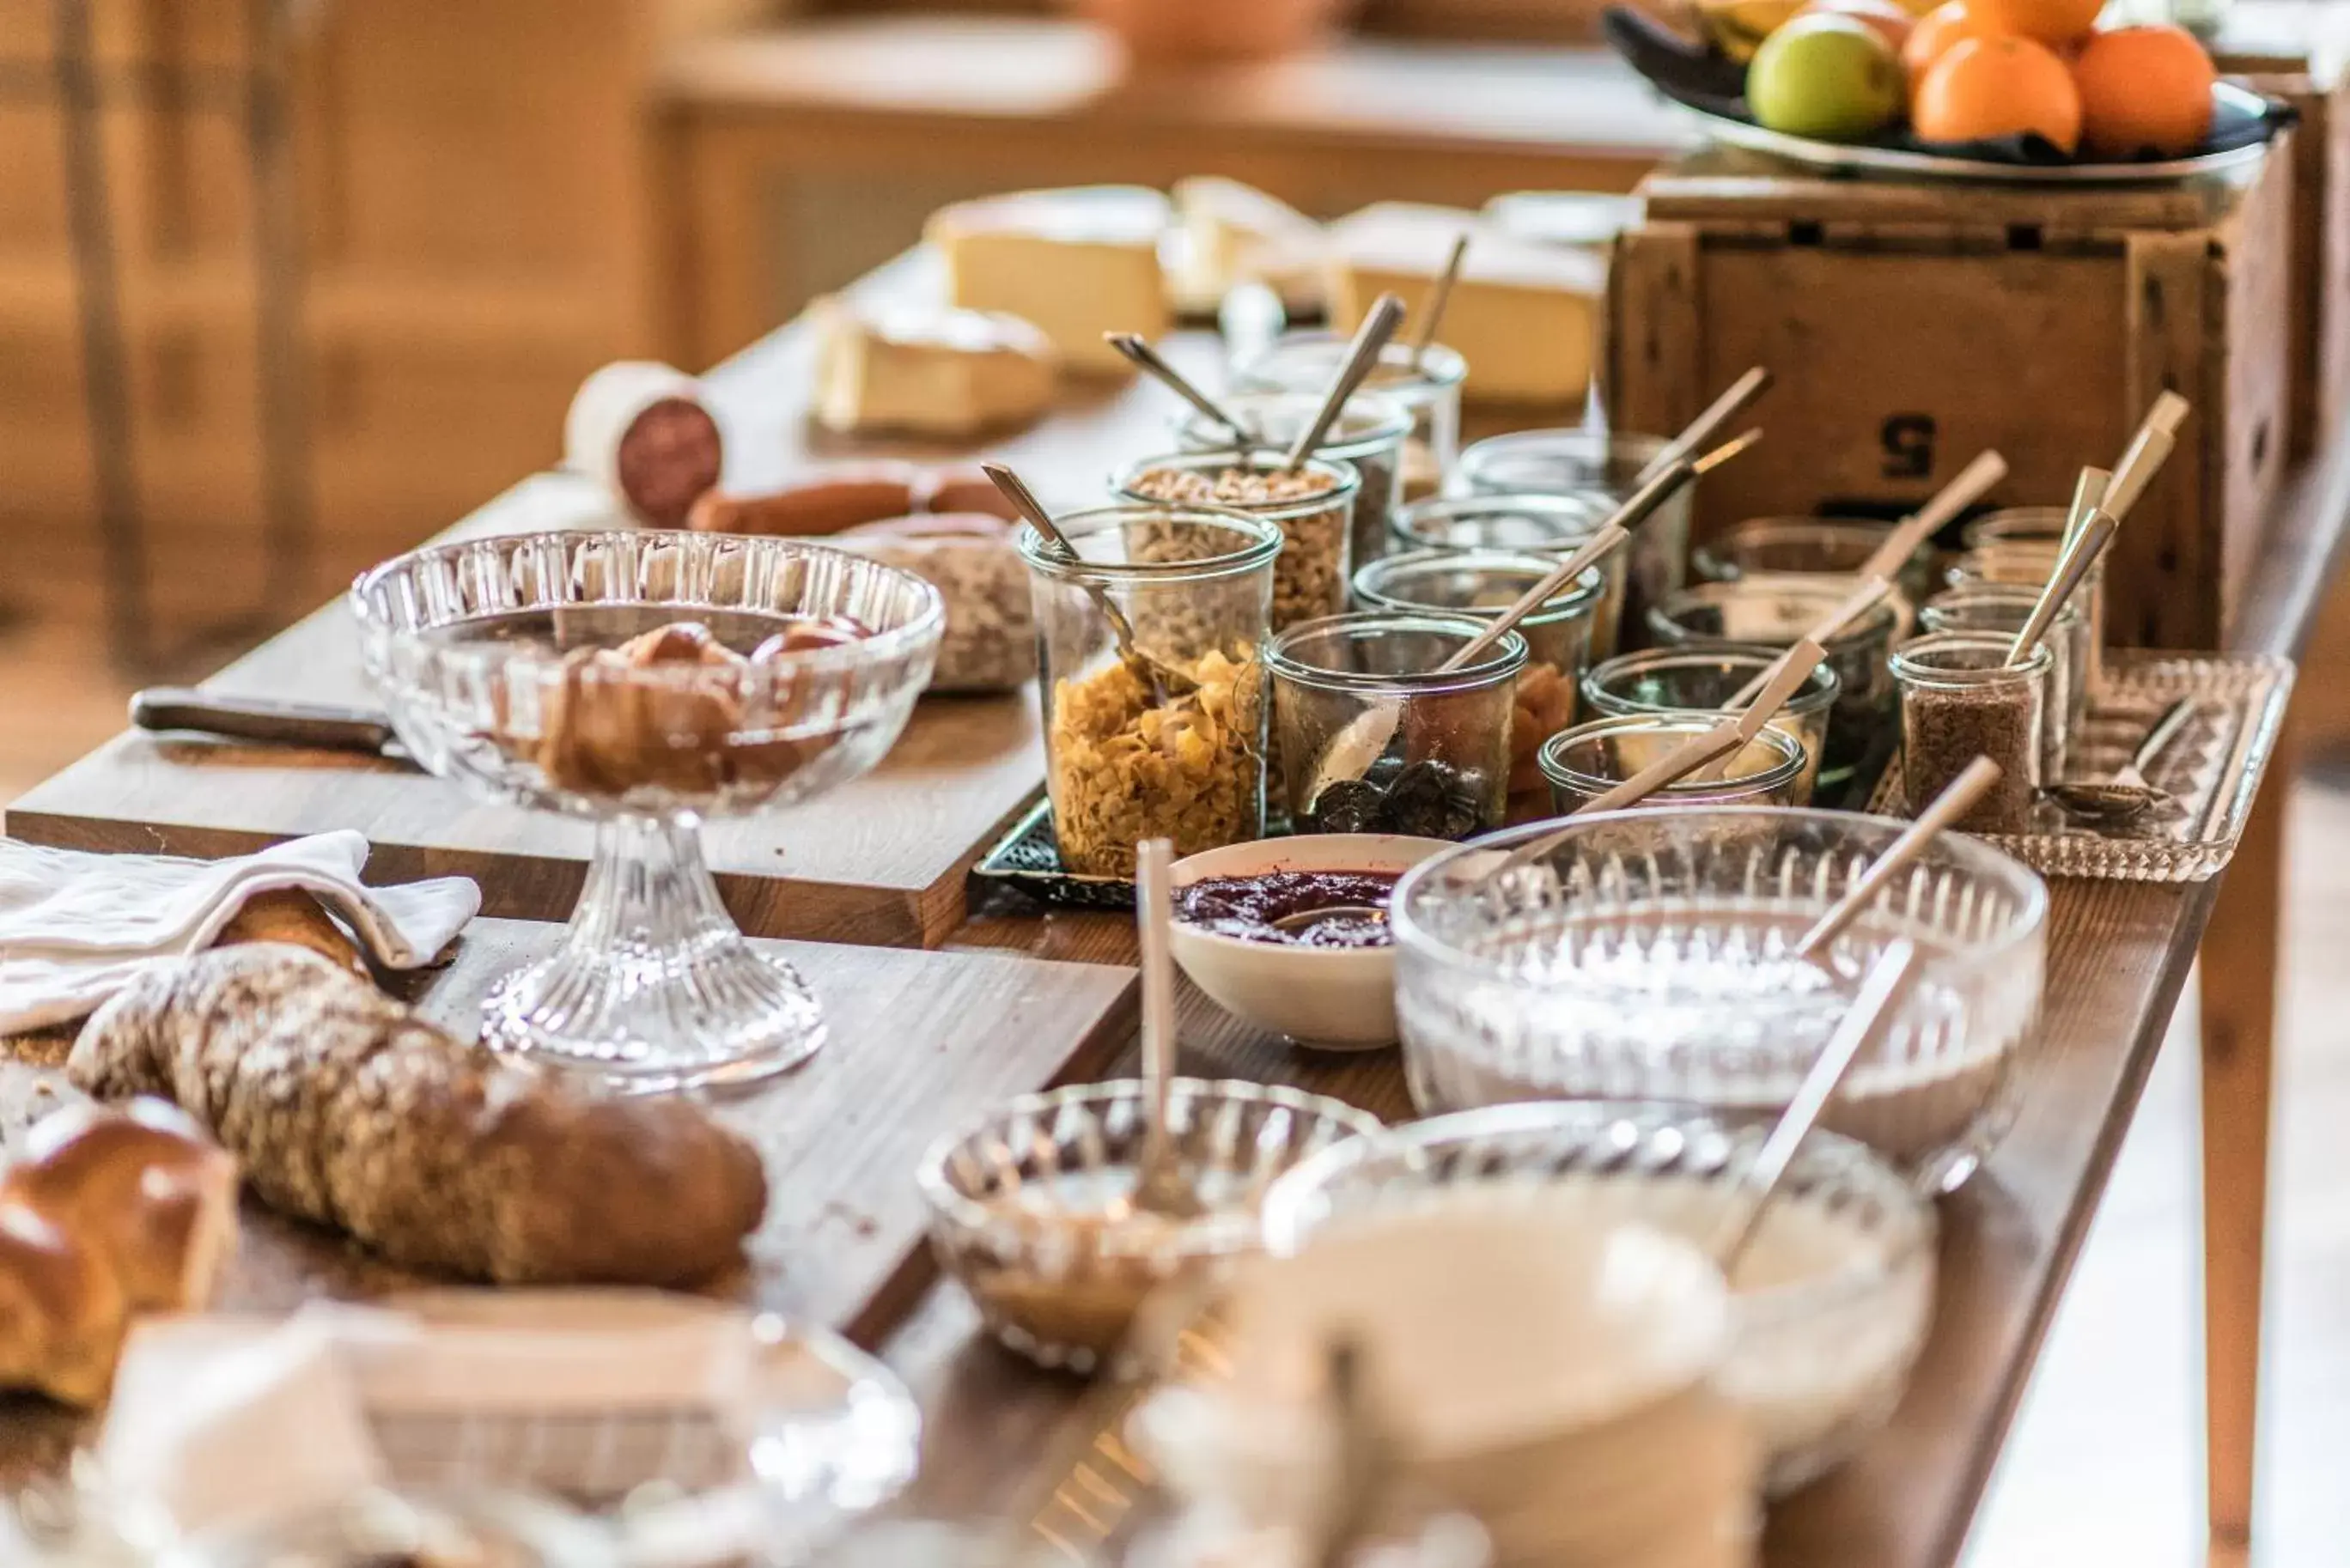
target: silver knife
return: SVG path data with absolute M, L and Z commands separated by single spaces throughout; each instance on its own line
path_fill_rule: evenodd
M 130 701 L 130 722 L 142 731 L 191 732 L 275 745 L 345 752 L 411 761 L 386 716 L 372 710 L 209 692 L 199 689 L 152 688 L 138 691 Z

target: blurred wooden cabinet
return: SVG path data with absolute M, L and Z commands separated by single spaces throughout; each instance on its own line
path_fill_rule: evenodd
M 598 362 L 648 348 L 650 157 L 643 138 L 646 86 L 664 40 L 681 26 L 741 19 L 740 0 L 309 0 L 296 6 L 294 122 L 306 243 L 305 375 L 322 575 L 414 540 L 554 455 L 569 391 Z M 112 99 L 103 115 L 103 146 L 120 265 L 142 503 L 156 538 L 240 542 L 257 535 L 253 208 L 241 119 L 198 98 L 180 104 L 151 92 Z M 87 526 L 92 507 L 58 106 L 37 92 L 0 107 L 0 522 Z M 248 57 L 250 0 L 89 0 L 99 53 L 105 62 L 238 66 Z M 0 0 L 0 57 L 36 80 L 50 57 L 53 0 Z

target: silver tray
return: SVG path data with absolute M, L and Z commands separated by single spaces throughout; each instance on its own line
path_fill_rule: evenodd
M 1774 131 L 1752 123 L 1682 103 L 1713 139 L 1728 145 L 1778 157 L 1832 173 L 1887 175 L 1952 182 L 2066 185 L 2109 185 L 2155 183 L 2225 171 L 2257 163 L 2268 148 L 2265 140 L 2181 159 L 2143 162 L 2038 164 L 1981 160 L 1861 144 L 1839 144 Z M 2215 86 L 2215 95 L 2226 100 L 2231 95 L 2257 102 L 2256 96 L 2225 82 Z
M 2148 771 L 2149 782 L 2177 796 L 2177 806 L 2124 827 L 2099 831 L 2067 823 L 2051 804 L 2038 807 L 2044 831 L 1982 837 L 2046 876 L 2124 880 L 2183 882 L 2207 879 L 2225 868 L 2241 835 L 2275 744 L 2296 672 L 2291 659 L 2116 650 L 2106 655 L 2103 685 L 2073 746 L 2069 770 L 2076 779 L 2104 779 L 2116 773 L 2170 702 L 2184 698 L 2198 702 L 2196 714 Z M 1869 808 L 1882 815 L 1909 815 L 1898 756 L 1879 784 Z

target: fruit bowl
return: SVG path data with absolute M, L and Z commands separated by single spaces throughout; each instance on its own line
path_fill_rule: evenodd
M 615 1087 L 647 1091 L 741 1084 L 795 1066 L 824 1042 L 822 1007 L 791 966 L 750 946 L 723 909 L 701 850 L 701 823 L 803 800 L 865 774 L 894 743 L 931 674 L 944 620 L 939 592 L 918 576 L 856 556 L 787 539 L 634 530 L 508 535 L 423 548 L 364 573 L 349 593 L 365 665 L 403 745 L 421 765 L 488 800 L 593 820 L 596 847 L 565 940 L 549 958 L 504 978 L 484 1002 L 484 1044 L 598 1075 Z
M 2255 162 L 2270 141 L 2297 118 L 2290 106 L 2224 81 L 2215 84 L 2211 127 L 2201 144 L 2188 156 L 2110 162 L 2070 156 L 2037 136 L 2026 135 L 1964 142 L 1928 142 L 1899 125 L 1860 141 L 1837 142 L 1789 134 L 1758 124 L 1746 98 L 1746 66 L 1717 47 L 1695 42 L 1652 18 L 1621 5 L 1610 5 L 1603 16 L 1603 33 L 1616 51 L 1665 96 L 1703 118 L 1707 133 L 1724 143 L 1832 171 L 1960 181 L 2040 183 L 2126 183 L 2168 182 Z

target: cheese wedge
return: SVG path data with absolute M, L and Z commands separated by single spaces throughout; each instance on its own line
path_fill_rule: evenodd
M 808 311 L 817 331 L 814 417 L 825 428 L 846 434 L 892 433 L 957 439 L 1032 421 L 1052 405 L 1056 361 L 1052 345 L 1034 325 L 1014 316 L 954 309 L 868 311 L 835 296 L 814 301 Z
M 1398 336 L 1409 337 L 1460 234 L 1471 233 L 1471 244 L 1437 337 L 1469 362 L 1464 395 L 1473 401 L 1562 408 L 1578 403 L 1587 393 L 1606 288 L 1605 260 L 1576 249 L 1530 244 L 1471 213 L 1403 203 L 1381 203 L 1341 220 L 1330 228 L 1329 306 L 1334 329 L 1350 332 L 1381 292 L 1395 292 L 1414 312 Z
M 1155 339 L 1172 325 L 1159 251 L 1173 215 L 1166 196 L 1143 187 L 1101 186 L 1017 193 L 951 205 L 931 215 L 925 236 L 945 257 L 950 278 L 950 303 L 961 308 L 1013 314 L 1036 325 L 1052 343 L 1065 369 L 1086 374 L 1128 373 L 1128 364 L 1102 340 L 1106 332 L 1131 332 Z
M 1274 287 L 1293 315 L 1319 309 L 1323 296 L 1322 267 L 1328 246 L 1323 225 L 1274 197 L 1239 182 L 1204 175 L 1179 181 L 1172 190 L 1183 240 L 1170 282 L 1178 307 L 1191 313 L 1211 314 L 1235 286 L 1254 281 Z
M 1482 210 L 1485 219 L 1506 233 L 1530 243 L 1570 246 L 1599 252 L 1609 251 L 1619 234 L 1640 225 L 1645 213 L 1645 201 L 1638 196 L 1589 192 L 1516 192 L 1495 197 Z

